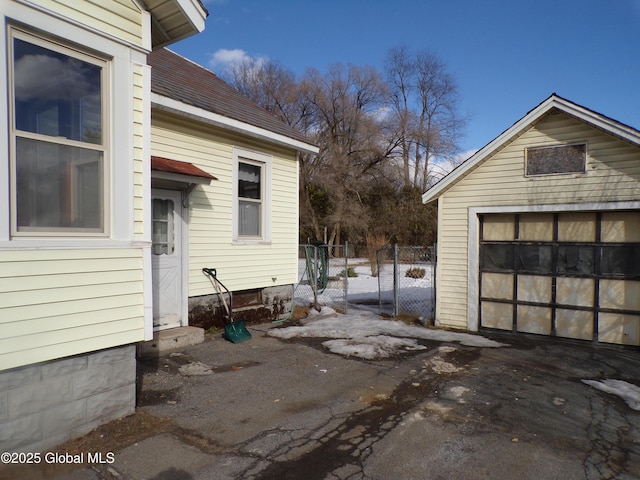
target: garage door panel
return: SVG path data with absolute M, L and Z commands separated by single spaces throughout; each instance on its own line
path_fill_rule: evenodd
M 553 214 L 529 214 L 521 216 L 518 228 L 518 239 L 524 241 L 553 241 Z
M 634 315 L 610 313 L 601 313 L 599 317 L 599 341 L 607 343 L 611 343 L 629 345 L 640 345 L 640 316 Z
M 631 310 L 635 310 L 640 311 L 640 281 L 604 279 L 600 281 L 600 307 L 608 309 Z
M 541 303 L 550 303 L 552 300 L 552 278 L 544 276 L 524 275 L 518 275 L 517 299 L 521 301 Z
M 596 242 L 596 214 L 593 212 L 584 212 L 575 213 L 560 213 L 558 219 L 558 241 L 563 242 Z
M 515 239 L 515 215 L 507 214 L 498 214 L 488 217 L 483 223 L 483 239 L 490 241 L 506 241 Z
M 482 325 L 488 328 L 491 328 L 511 331 L 513 327 L 513 305 L 508 304 L 484 301 L 481 308 L 482 321 Z
M 517 331 L 520 332 L 546 335 L 550 335 L 552 331 L 552 325 L 551 321 L 552 313 L 552 309 L 547 307 L 543 307 L 524 305 L 518 305 L 517 310 Z
M 559 277 L 556 281 L 556 295 L 557 303 L 563 305 L 568 305 L 590 307 L 594 307 L 594 296 L 595 280 L 590 278 L 579 278 Z
M 601 224 L 601 240 L 604 242 L 640 242 L 640 212 L 603 212 Z
M 568 338 L 584 340 L 592 340 L 594 332 L 594 313 L 589 311 L 562 309 L 556 309 L 556 335 L 564 338 Z
M 484 297 L 488 297 L 496 299 L 504 299 L 509 300 L 513 298 L 513 274 L 483 273 L 482 275 L 481 288 L 481 295 Z

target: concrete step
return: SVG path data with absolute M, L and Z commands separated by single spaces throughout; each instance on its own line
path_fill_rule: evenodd
M 161 353 L 176 350 L 204 342 L 204 329 L 190 326 L 184 326 L 175 328 L 167 329 L 154 332 L 153 340 L 145 342 L 138 343 L 138 356 L 156 356 Z

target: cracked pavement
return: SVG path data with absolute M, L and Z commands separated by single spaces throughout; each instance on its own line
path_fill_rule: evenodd
M 637 383 L 640 366 L 639 350 L 554 341 L 548 338 L 489 336 L 510 345 L 500 348 L 482 348 L 424 340 L 419 342 L 428 348 L 381 360 L 347 358 L 327 352 L 319 339 L 278 340 L 264 335 L 269 326 L 255 326 L 252 339 L 237 345 L 209 335 L 205 343 L 140 363 L 140 409 L 156 418 L 170 419 L 160 431 L 115 453 L 114 464 L 92 466 L 65 473 L 63 477 L 75 480 L 115 479 L 194 480 L 251 479 L 480 479 L 510 478 L 527 479 L 640 479 L 640 412 L 629 409 L 622 399 L 586 386 L 581 379 L 616 378 Z

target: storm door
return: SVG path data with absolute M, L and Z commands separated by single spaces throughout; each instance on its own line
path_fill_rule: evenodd
M 182 219 L 181 196 L 180 191 L 154 189 L 152 193 L 152 273 L 153 295 L 153 313 L 154 329 L 158 330 L 180 326 L 182 319 L 183 302 L 182 295 Z

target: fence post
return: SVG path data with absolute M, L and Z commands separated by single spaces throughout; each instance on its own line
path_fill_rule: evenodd
M 347 314 L 348 312 L 348 303 L 347 299 L 348 295 L 348 285 L 349 281 L 348 268 L 348 242 L 345 242 L 344 249 L 344 256 L 345 260 L 344 265 L 344 275 L 345 273 L 344 280 L 344 313 Z
M 393 282 L 394 312 L 394 317 L 397 317 L 399 313 L 399 289 L 398 254 L 398 247 L 397 243 L 394 243 L 393 256 L 393 263 L 394 267 L 393 270 Z

